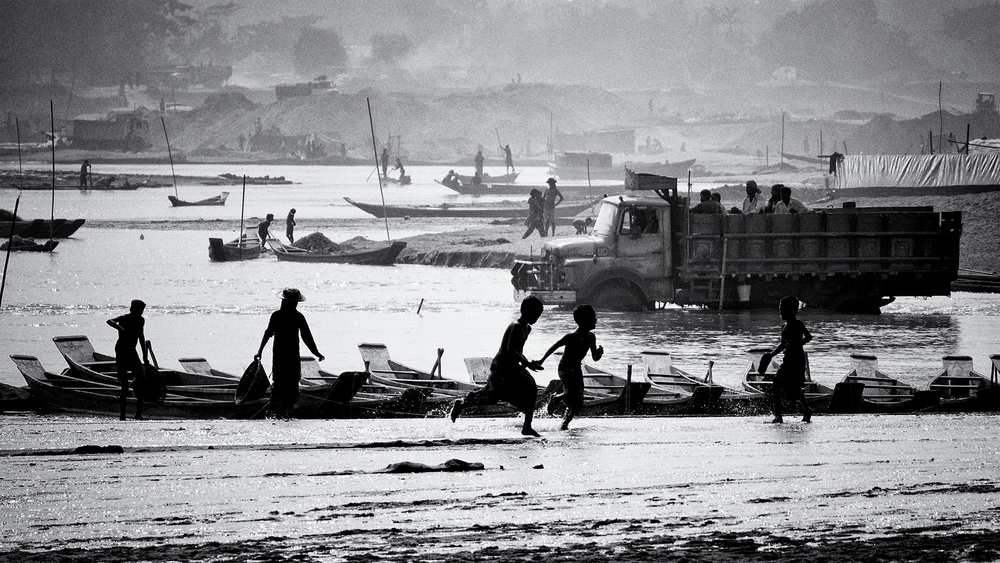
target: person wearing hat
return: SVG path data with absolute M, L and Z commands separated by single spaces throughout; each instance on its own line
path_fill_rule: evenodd
M 253 358 L 259 361 L 265 346 L 273 335 L 274 341 L 272 352 L 272 387 L 269 411 L 274 417 L 289 419 L 298 395 L 298 385 L 301 378 L 301 364 L 299 348 L 300 333 L 302 340 L 319 361 L 324 361 L 324 357 L 318 350 L 304 315 L 297 308 L 297 304 L 305 299 L 299 290 L 294 288 L 286 288 L 279 294 L 281 301 L 280 309 L 272 313 L 257 353 Z
M 547 236 L 551 227 L 551 233 L 554 237 L 556 224 L 555 217 L 555 207 L 565 198 L 556 186 L 556 179 L 550 177 L 547 181 L 548 186 L 544 192 L 543 197 L 544 202 L 543 211 L 543 236 Z
M 751 180 L 746 182 L 746 196 L 743 201 L 742 206 L 742 213 L 745 215 L 764 213 L 765 203 L 760 196 L 762 192 L 755 181 Z
M 142 315 L 145 308 L 145 303 L 137 298 L 130 302 L 130 309 L 128 313 L 108 320 L 107 324 L 118 331 L 118 338 L 115 345 L 115 360 L 118 380 L 121 387 L 120 398 L 120 420 L 126 420 L 126 410 L 130 379 L 131 374 L 133 393 L 136 399 L 136 407 L 135 420 L 142 420 L 143 397 L 142 393 L 145 380 L 145 367 L 149 367 L 147 343 L 144 334 L 144 324 L 145 320 Z M 137 343 L 141 349 L 143 358 L 141 364 L 136 349 Z
M 544 201 L 540 190 L 533 188 L 530 192 L 530 196 L 528 200 L 528 215 L 525 224 L 528 228 L 521 239 L 527 239 L 536 229 L 542 237 L 546 236 L 543 219 L 543 213 Z

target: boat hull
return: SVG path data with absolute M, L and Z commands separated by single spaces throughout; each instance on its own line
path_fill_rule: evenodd
M 369 250 L 331 254 L 314 253 L 297 247 L 286 245 L 270 239 L 267 243 L 279 261 L 314 263 L 326 263 L 391 266 L 398 256 L 406 246 L 406 242 L 396 240 L 387 246 Z

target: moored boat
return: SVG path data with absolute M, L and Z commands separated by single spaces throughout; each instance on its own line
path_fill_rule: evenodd
M 920 391 L 878 370 L 878 358 L 872 354 L 850 354 L 851 371 L 835 387 L 830 408 L 830 412 L 863 413 L 878 413 L 911 412 L 930 409 L 939 405 L 940 391 Z
M 58 245 L 58 241 L 52 240 L 48 240 L 42 243 L 38 243 L 33 239 L 25 239 L 16 235 L 0 245 L 0 251 L 4 251 L 9 250 L 13 252 L 52 252 Z
M 173 207 L 200 206 L 224 206 L 230 192 L 224 191 L 219 195 L 196 201 L 190 201 L 182 200 L 177 197 L 172 195 L 167 195 L 168 199 Z
M 482 207 L 473 207 L 442 205 L 438 206 L 395 206 L 358 202 L 346 197 L 346 201 L 365 212 L 379 218 L 436 217 L 446 218 L 451 217 L 466 218 L 522 218 L 527 216 L 528 210 L 526 205 Z M 569 205 L 557 205 L 556 212 L 557 217 L 568 217 L 576 215 L 592 208 L 596 203 L 589 203 Z
M 743 376 L 743 389 L 751 393 L 760 394 L 760 406 L 756 411 L 767 412 L 771 409 L 773 378 L 781 362 L 777 359 L 772 360 L 769 367 L 763 374 L 758 371 L 763 355 L 771 350 L 770 348 L 755 348 L 745 351 L 748 363 Z M 805 381 L 803 388 L 811 410 L 815 413 L 821 413 L 828 412 L 834 392 L 832 388 L 814 381 L 807 361 Z M 786 399 L 787 404 L 785 412 L 800 412 L 797 403 Z
M 990 379 L 974 371 L 972 357 L 963 355 L 949 355 L 942 358 L 943 370 L 927 384 L 927 389 L 940 393 L 940 405 L 933 410 L 952 412 L 1000 411 L 1000 385 L 997 380 L 998 376 L 997 362 L 1000 362 L 1000 356 L 991 356 L 992 363 Z
M 248 260 L 258 258 L 262 255 L 263 250 L 257 237 L 245 235 L 243 238 L 225 242 L 221 238 L 209 237 L 209 255 L 210 261 L 217 262 L 227 262 Z
M 480 179 L 481 184 L 495 183 L 502 184 L 509 184 L 515 182 L 520 173 L 518 171 L 501 175 L 491 175 L 488 173 L 484 173 Z M 474 175 L 466 175 L 456 174 L 459 182 L 472 187 L 474 183 Z
M 407 243 L 403 241 L 396 241 L 386 244 L 381 244 L 374 248 L 328 253 L 316 252 L 290 245 L 286 245 L 274 239 L 268 239 L 267 243 L 279 261 L 315 263 L 327 263 L 373 265 L 392 265 Z

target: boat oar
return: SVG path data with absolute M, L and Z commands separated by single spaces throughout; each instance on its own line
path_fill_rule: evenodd
M 441 367 L 442 357 L 444 352 L 444 348 L 437 348 L 437 359 L 430 372 L 433 377 L 437 371 L 437 375 L 441 376 Z
M 366 101 L 368 106 L 368 110 L 371 130 L 376 168 L 379 166 L 377 147 L 370 104 L 370 99 L 366 97 Z M 388 214 L 385 209 L 385 205 L 384 194 L 382 186 L 382 179 L 379 175 L 379 186 L 383 209 L 383 214 L 385 222 L 385 226 L 387 235 L 387 241 L 391 241 L 388 225 Z
M 146 345 L 150 358 L 152 359 L 153 365 L 155 368 L 159 369 L 158 363 L 152 348 L 151 341 L 147 339 L 146 341 Z

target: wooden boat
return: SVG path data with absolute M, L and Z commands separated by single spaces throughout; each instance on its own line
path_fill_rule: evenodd
M 697 159 L 693 159 L 672 163 L 667 162 L 657 163 L 627 162 L 616 166 L 612 165 L 611 155 L 604 153 L 556 153 L 556 160 L 549 163 L 549 173 L 561 180 L 613 180 L 624 181 L 625 167 L 637 173 L 646 173 L 675 178 L 686 177 L 689 170 Z M 587 159 L 590 163 L 589 171 L 586 163 Z
M 51 237 L 56 239 L 69 238 L 85 223 L 85 219 L 76 219 L 72 220 L 62 219 L 49 220 L 37 219 L 28 221 L 18 218 L 11 222 L 9 215 L 7 219 L 0 218 L 0 238 L 10 238 L 15 235 L 24 238 L 47 238 Z
M 542 192 L 546 189 L 547 185 L 538 185 L 493 183 L 476 186 L 461 184 L 449 185 L 435 179 L 435 182 L 463 195 L 520 195 L 526 197 L 530 195 L 531 190 L 536 189 Z M 602 194 L 608 194 L 621 192 L 622 186 L 609 184 L 593 185 L 592 186 L 577 184 L 569 185 L 561 184 L 557 186 L 562 194 L 567 197 L 577 194 L 596 197 Z
M 318 263 L 331 263 L 369 265 L 392 265 L 407 243 L 403 241 L 396 241 L 371 249 L 325 254 L 311 251 L 290 245 L 286 245 L 271 238 L 267 243 L 279 261 Z
M 402 185 L 410 185 L 412 180 L 410 175 L 403 175 L 398 178 L 386 175 L 383 178 L 384 181 L 391 183 Z
M 761 397 L 745 391 L 731 389 L 714 383 L 711 377 L 711 361 L 706 378 L 700 379 L 692 374 L 673 365 L 670 352 L 648 350 L 641 352 L 640 357 L 647 371 L 646 375 L 653 384 L 671 392 L 687 395 L 696 395 L 688 409 L 691 414 L 747 414 L 760 409 L 754 404 L 755 400 L 759 403 Z
M 509 184 L 515 182 L 520 172 L 512 172 L 494 176 L 487 173 L 484 173 L 481 178 L 481 184 L 488 184 L 492 183 L 503 184 Z M 463 175 L 457 174 L 458 179 L 461 184 L 465 184 L 473 187 L 474 175 Z
M 120 413 L 120 388 L 117 384 L 106 384 L 75 377 L 71 373 L 55 374 L 45 371 L 38 359 L 32 356 L 12 355 L 11 357 L 27 383 L 32 397 L 45 409 L 61 412 L 117 417 Z M 217 400 L 177 395 L 168 393 L 160 402 L 144 402 L 143 417 L 150 419 L 213 419 L 218 418 L 245 419 L 254 417 L 266 409 L 267 399 L 260 399 L 236 405 L 232 399 Z M 128 397 L 128 412 L 135 412 L 135 397 Z
M 206 400 L 234 403 L 240 378 L 211 368 L 204 358 L 185 358 L 178 361 L 185 371 L 157 368 L 158 374 L 168 395 Z M 367 373 L 345 372 L 322 383 L 310 383 L 300 386 L 299 396 L 291 415 L 298 418 L 343 418 L 348 404 L 367 379 Z M 118 383 L 114 357 L 95 352 L 86 336 L 67 336 L 53 339 L 69 366 L 66 374 L 76 379 L 114 386 Z M 255 399 L 251 397 L 242 399 L 241 404 L 252 403 Z M 262 416 L 265 411 L 260 411 L 257 416 Z M 303 357 L 307 362 L 312 357 Z
M 878 368 L 877 356 L 866 354 L 850 354 L 850 360 L 852 369 L 835 387 L 830 408 L 830 412 L 877 413 L 910 412 L 933 409 L 940 404 L 940 391 L 919 391 L 882 372 Z
M 210 261 L 217 262 L 225 262 L 240 261 L 258 258 L 262 255 L 263 250 L 257 237 L 245 235 L 242 239 L 237 239 L 227 242 L 223 242 L 221 238 L 209 237 L 209 255 Z
M 780 360 L 774 359 L 764 374 L 759 373 L 758 367 L 764 354 L 770 352 L 771 348 L 755 348 L 746 351 L 748 364 L 743 376 L 743 389 L 751 393 L 759 394 L 759 407 L 752 412 L 770 412 L 771 408 L 773 378 L 780 364 Z M 829 411 L 830 405 L 834 392 L 832 388 L 813 381 L 807 362 L 804 389 L 810 407 L 814 413 L 821 413 Z M 799 411 L 797 403 L 788 402 L 786 412 L 795 412 Z
M 1000 383 L 998 383 L 1000 356 L 991 356 L 992 365 L 990 378 L 973 371 L 973 359 L 969 356 L 958 355 L 942 357 L 943 371 L 928 383 L 927 389 L 939 392 L 941 404 L 933 410 L 949 412 L 972 412 L 1000 410 Z
M 48 240 L 43 243 L 38 243 L 33 239 L 25 239 L 15 236 L 0 245 L 0 251 L 5 251 L 10 247 L 11 252 L 24 252 L 28 251 L 37 252 L 52 252 L 58 245 L 58 241 L 52 240 Z
M 634 414 L 645 414 L 640 408 L 651 386 L 650 381 L 634 380 L 630 381 L 625 378 L 584 363 L 583 367 L 584 393 L 584 400 L 578 416 L 600 416 Z M 565 403 L 553 396 L 563 391 L 563 383 L 555 378 L 548 385 L 542 396 L 542 401 L 547 404 L 547 412 L 554 416 L 561 416 L 565 409 Z
M 519 218 L 527 216 L 527 205 L 501 207 L 462 207 L 445 205 L 437 206 L 383 206 L 379 204 L 373 204 L 357 202 L 345 197 L 347 202 L 376 217 L 381 218 L 435 217 L 440 218 Z M 555 210 L 558 217 L 572 217 L 593 207 L 595 203 L 589 203 L 570 205 L 558 205 Z
M 196 201 L 185 201 L 171 195 L 167 196 L 170 202 L 173 207 L 200 206 L 224 206 L 229 193 L 224 191 L 220 195 Z

